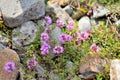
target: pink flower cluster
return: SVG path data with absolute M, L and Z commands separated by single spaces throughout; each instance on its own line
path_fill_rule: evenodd
M 32 59 L 33 60 L 27 60 L 27 66 L 30 70 L 31 69 L 37 65 L 37 64 L 36 60 Z
M 44 55 L 48 53 L 49 53 L 49 49 L 51 48 L 49 44 L 45 42 L 44 41 L 40 49 L 41 50 L 41 54 Z
M 11 72 L 14 71 L 15 67 L 15 63 L 10 61 L 6 63 L 4 67 L 4 68 L 7 72 Z
M 91 32 L 92 31 L 88 30 L 83 32 L 78 32 L 74 33 L 74 37 L 76 37 L 76 40 L 75 40 L 78 45 L 82 40 L 84 40 L 88 39 L 89 36 Z
M 44 55 L 48 54 L 51 47 L 48 43 L 49 43 L 50 39 L 49 35 L 48 34 L 49 32 L 47 27 L 44 32 L 41 33 L 40 38 L 41 44 L 42 44 L 40 49 L 41 53 L 40 54 Z M 63 52 L 64 50 L 62 46 L 55 46 L 53 49 L 53 53 L 56 54 L 64 53 Z M 56 20 L 56 24 L 59 28 L 60 27 L 64 26 L 63 22 L 59 19 Z M 44 22 L 48 23 L 46 24 L 51 24 L 51 18 L 49 16 L 45 16 L 45 18 Z M 66 36 L 66 41 L 70 40 L 71 38 L 71 36 L 67 35 L 66 34 L 67 38 Z
M 45 42 L 44 41 L 46 42 L 49 41 L 49 36 L 46 32 L 42 32 L 44 33 L 41 33 L 41 37 L 40 38 L 41 42 Z
M 57 19 L 56 22 L 57 27 L 63 27 L 64 25 L 65 24 L 61 21 L 63 20 Z
M 74 36 L 81 39 L 82 40 L 86 40 L 89 36 L 91 32 L 90 30 L 86 30 L 88 31 L 79 32 L 81 33 L 77 32 L 75 33 Z
M 88 37 L 89 36 L 87 32 L 86 31 L 84 32 L 80 32 L 80 35 L 79 36 L 81 40 L 86 40 Z
M 41 44 L 42 44 L 40 50 L 42 55 L 48 54 L 49 52 L 50 47 L 51 48 L 49 44 L 48 43 L 50 39 L 50 38 L 47 32 L 48 29 L 46 28 L 44 32 L 42 32 L 40 36 Z
M 60 42 L 63 42 L 68 41 L 72 39 L 72 36 L 68 35 L 69 34 L 62 33 L 58 38 Z
M 55 46 L 53 49 L 53 53 L 56 54 L 58 54 L 63 53 L 64 49 L 62 46 Z
M 99 50 L 99 46 L 97 46 L 94 42 L 90 47 L 90 49 L 97 52 Z
M 43 23 L 48 25 L 52 24 L 52 20 L 50 16 L 45 16 Z
M 66 25 L 67 29 L 68 30 L 70 31 L 72 28 L 74 24 L 75 23 L 71 20 L 69 20 L 67 26 Z

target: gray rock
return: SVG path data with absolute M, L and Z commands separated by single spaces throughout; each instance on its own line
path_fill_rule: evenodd
M 92 26 L 93 26 L 97 25 L 99 21 L 98 19 L 92 18 L 90 19 Z
M 63 24 L 68 24 L 66 23 L 70 20 L 72 20 L 72 19 L 67 12 L 62 9 L 59 5 L 52 3 L 53 4 L 49 3 L 48 6 L 50 8 L 51 12 L 52 12 L 56 14 L 56 18 L 57 17 L 61 20 L 63 20 L 61 21 L 65 23 Z
M 38 80 L 34 78 L 32 79 L 30 80 Z
M 3 48 L 5 49 L 0 50 L 0 80 L 16 80 L 17 79 L 19 66 L 20 61 L 19 57 L 15 51 L 7 48 Z M 4 70 L 4 65 L 8 62 L 11 61 L 15 63 L 15 68 L 12 72 L 8 73 L 10 72 L 6 72 L 6 70 Z
M 0 50 L 4 49 L 5 47 L 4 48 L 3 44 L 0 43 Z
M 74 69 L 73 62 L 69 61 L 67 61 L 66 68 L 66 69 L 68 73 L 67 76 L 68 74 L 67 79 L 69 80 L 73 79 L 73 77 L 71 73 Z
M 89 17 L 85 16 L 81 18 L 78 22 L 78 29 L 81 33 L 81 31 L 91 30 L 92 28 L 92 27 Z
M 113 60 L 111 61 L 110 72 L 110 80 L 120 80 L 120 60 L 118 59 Z
M 53 40 L 54 39 L 56 43 L 58 43 L 59 45 L 60 42 L 58 38 L 59 36 L 62 32 L 60 28 L 59 27 L 55 27 L 51 32 L 51 36 Z
M 44 0 L 0 0 L 0 6 L 4 20 L 6 25 L 12 28 L 22 24 L 23 23 L 29 20 L 33 19 L 37 19 L 44 15 L 45 13 L 45 4 Z
M 7 45 L 10 40 L 7 36 L 6 34 L 0 32 L 1 33 L 0 36 L 0 42 L 3 46 L 7 46 Z
M 51 72 L 49 76 L 50 80 L 61 80 L 59 75 L 52 72 Z
M 73 10 L 71 6 L 69 5 L 68 5 L 64 8 L 62 9 L 65 10 L 70 16 L 72 14 Z
M 19 48 L 23 46 L 28 45 L 32 42 L 33 42 L 36 37 L 37 27 L 37 26 L 34 22 L 30 21 L 27 22 L 21 25 L 21 27 L 18 27 L 13 30 L 12 35 L 12 43 L 13 41 L 12 47 L 15 48 Z
M 109 12 L 110 14 L 110 11 L 102 6 L 98 5 L 98 8 L 97 9 L 93 9 L 93 18 L 97 18 L 102 17 L 108 14 Z
M 44 78 L 45 76 L 44 71 L 45 71 L 43 67 L 38 64 L 37 64 L 35 68 L 36 71 L 38 76 L 39 80 L 46 80 Z
M 68 60 L 66 67 L 67 70 L 70 71 L 71 71 L 71 70 L 73 67 L 73 62 L 69 61 Z

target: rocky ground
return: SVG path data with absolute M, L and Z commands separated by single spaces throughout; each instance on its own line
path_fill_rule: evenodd
M 119 2 L 112 2 L 112 0 L 108 2 L 102 2 L 98 0 L 98 3 L 94 0 L 85 0 L 81 1 L 77 0 L 10 0 L 12 1 L 6 0 L 0 0 L 0 58 L 0 80 L 120 80 L 119 72 L 120 64 L 120 9 Z

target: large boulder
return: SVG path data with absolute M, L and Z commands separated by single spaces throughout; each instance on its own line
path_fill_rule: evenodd
M 26 45 L 28 45 L 32 42 L 33 42 L 36 37 L 37 27 L 37 26 L 34 22 L 30 21 L 27 22 L 23 24 L 19 27 L 15 28 L 14 29 L 12 33 L 12 40 L 13 44 L 12 42 L 12 48 L 16 49 Z
M 12 28 L 13 27 L 15 27 L 29 20 L 33 19 L 37 19 L 44 15 L 45 13 L 45 4 L 44 0 L 0 0 L 0 8 L 2 12 L 3 17 L 6 25 Z
M 6 48 L 5 48 L 1 50 L 0 51 L 0 80 L 16 80 L 17 76 L 18 76 L 18 72 L 19 66 L 17 65 L 21 62 L 20 61 L 19 57 L 16 52 L 10 49 Z M 15 63 L 15 69 L 11 72 L 7 72 L 4 68 L 5 64 L 10 61 L 11 61 Z
M 96 75 L 96 74 L 101 73 L 103 73 L 105 71 L 105 67 L 104 67 L 105 65 L 107 69 L 109 66 L 109 61 L 110 63 L 109 59 L 106 59 L 104 58 L 100 55 L 96 53 L 97 54 L 89 54 L 82 58 L 81 59 L 81 63 L 79 67 L 79 71 L 80 75 L 79 74 L 80 78 L 82 78 L 88 80 L 94 79 Z
M 118 59 L 113 60 L 111 61 L 110 72 L 110 80 L 120 80 L 120 60 Z

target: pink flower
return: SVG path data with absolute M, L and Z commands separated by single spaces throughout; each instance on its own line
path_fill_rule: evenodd
M 4 67 L 4 69 L 8 72 L 12 72 L 15 68 L 15 63 L 13 62 L 7 62 Z
M 91 33 L 91 30 L 89 30 L 85 31 L 89 34 Z
M 72 28 L 72 26 L 70 25 L 65 26 L 68 28 L 66 29 L 70 31 Z
M 98 47 L 94 42 L 90 47 L 90 49 L 96 51 L 96 53 L 99 49 L 99 45 Z
M 68 25 L 66 26 L 68 30 L 71 30 L 73 26 L 74 22 L 71 20 L 69 20 L 68 23 Z
M 44 55 L 48 53 L 49 53 L 49 49 L 51 48 L 49 44 L 45 42 L 43 42 L 43 44 L 40 49 L 41 50 L 41 54 Z
M 81 34 L 79 32 L 75 32 L 74 35 L 74 37 L 77 37 Z
M 68 41 L 72 39 L 72 36 L 68 35 L 66 35 L 66 41 Z
M 62 46 L 55 46 L 53 49 L 53 53 L 56 54 L 64 53 L 63 52 L 64 50 Z
M 97 10 L 98 6 L 99 5 L 94 5 L 93 10 Z
M 87 32 L 81 32 L 80 35 L 80 39 L 82 40 L 86 40 L 88 37 L 89 36 Z
M 36 66 L 37 64 L 37 63 L 34 59 L 32 60 L 27 60 L 27 67 L 30 69 Z
M 56 24 L 59 28 L 60 27 L 64 26 L 64 23 L 59 19 L 56 20 Z
M 74 24 L 75 23 L 71 20 L 69 20 L 68 23 L 69 25 L 73 26 Z
M 63 33 L 59 36 L 59 41 L 61 42 L 65 42 L 66 41 L 66 37 L 67 35 Z
M 92 10 L 89 10 L 87 13 L 88 16 L 92 14 Z
M 40 38 L 42 42 L 44 41 L 48 41 L 49 40 L 49 36 L 46 32 L 42 32 L 44 33 L 41 33 L 41 37 Z
M 45 16 L 44 21 L 43 20 L 44 24 L 49 24 L 49 26 L 52 22 L 52 20 L 50 16 Z
M 80 44 L 81 42 L 80 38 L 77 38 L 75 41 L 76 44 Z
M 72 37 L 70 35 L 63 33 L 59 36 L 59 41 L 62 42 L 68 41 L 72 39 Z

